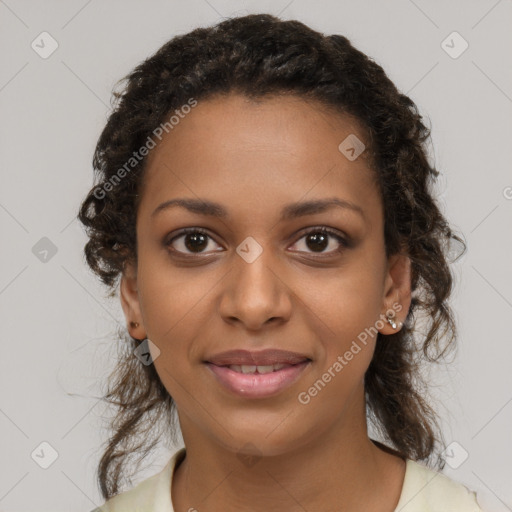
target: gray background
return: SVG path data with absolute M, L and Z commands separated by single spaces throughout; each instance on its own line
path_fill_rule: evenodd
M 432 126 L 432 156 L 442 173 L 439 188 L 446 214 L 468 239 L 468 253 L 454 266 L 459 279 L 453 301 L 460 327 L 460 349 L 447 369 L 432 369 L 432 392 L 443 404 L 439 406 L 446 442 L 455 442 L 454 460 L 470 454 L 457 468 L 447 467 L 444 473 L 476 490 L 486 511 L 512 511 L 512 396 L 510 320 L 512 316 L 512 130 L 511 1 L 328 1 L 284 0 L 278 1 L 174 0 L 142 2 L 113 0 L 34 1 L 0 0 L 0 109 L 1 226 L 0 323 L 2 338 L 0 414 L 0 511 L 89 511 L 101 503 L 94 476 L 104 436 L 99 380 L 106 375 L 116 354 L 113 339 L 117 323 L 124 323 L 119 303 L 105 298 L 105 291 L 86 267 L 81 254 L 86 237 L 75 217 L 79 203 L 92 183 L 92 152 L 107 115 L 113 84 L 175 34 L 237 14 L 268 12 L 298 19 L 323 32 L 344 34 L 359 48 L 380 63 L 400 89 L 411 96 Z M 59 43 L 56 51 L 44 60 L 30 45 L 45 30 Z M 455 30 L 470 46 L 454 59 L 441 43 Z M 164 449 L 139 476 L 139 480 L 157 472 L 170 456 Z M 40 443 L 48 442 L 59 456 L 47 470 L 39 467 L 52 453 Z M 463 41 L 451 38 L 447 42 L 457 54 Z

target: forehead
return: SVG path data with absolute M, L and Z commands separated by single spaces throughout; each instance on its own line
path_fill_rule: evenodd
M 373 171 L 369 167 L 365 152 L 355 159 L 349 159 L 339 146 L 346 141 L 358 140 L 365 144 L 365 132 L 354 118 L 334 112 L 320 103 L 293 96 L 276 96 L 253 100 L 241 95 L 231 94 L 201 101 L 175 124 L 150 153 L 146 163 L 144 186 L 140 208 L 146 214 L 158 204 L 174 197 L 205 197 L 218 202 L 230 201 L 240 207 L 261 209 L 264 204 L 270 205 L 334 195 L 351 202 L 365 202 L 378 200 Z

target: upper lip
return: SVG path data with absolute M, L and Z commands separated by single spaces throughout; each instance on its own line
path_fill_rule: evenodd
M 240 365 L 254 365 L 258 366 L 280 364 L 297 364 L 311 359 L 306 355 L 289 351 L 274 349 L 268 349 L 260 351 L 251 351 L 238 349 L 223 352 L 210 357 L 204 360 L 217 366 Z

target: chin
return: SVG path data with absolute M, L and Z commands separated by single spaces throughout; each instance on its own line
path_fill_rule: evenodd
M 290 423 L 286 425 L 279 425 L 279 422 L 269 422 L 263 421 L 259 424 L 245 425 L 245 428 L 239 425 L 235 425 L 225 428 L 230 432 L 234 432 L 233 436 L 230 436 L 222 429 L 222 439 L 218 439 L 219 443 L 226 449 L 242 456 L 266 457 L 282 455 L 301 448 L 307 443 L 305 433 L 298 432 L 294 425 Z

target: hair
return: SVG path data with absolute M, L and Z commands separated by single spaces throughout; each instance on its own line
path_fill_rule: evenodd
M 324 35 L 295 20 L 285 21 L 271 15 L 259 14 L 227 19 L 211 27 L 199 28 L 170 40 L 117 83 L 127 82 L 120 93 L 113 90 L 112 111 L 96 145 L 93 160 L 96 181 L 81 205 L 78 216 L 89 237 L 84 249 L 87 264 L 110 290 L 113 297 L 125 265 L 137 261 L 136 216 L 141 194 L 146 158 L 133 159 L 134 152 L 145 145 L 171 113 L 192 102 L 237 92 L 254 99 L 278 95 L 293 95 L 306 100 L 313 100 L 334 111 L 356 119 L 366 133 L 366 147 L 383 202 L 385 250 L 388 256 L 404 251 L 411 260 L 412 301 L 402 330 L 390 335 L 378 334 L 375 352 L 364 378 L 367 416 L 386 442 L 402 457 L 431 464 L 437 454 L 436 467 L 443 469 L 445 461 L 438 453 L 443 446 L 437 415 L 427 400 L 426 385 L 420 374 L 420 364 L 439 361 L 455 343 L 456 327 L 448 301 L 453 285 L 453 275 L 449 265 L 454 242 L 465 251 L 465 243 L 451 230 L 434 197 L 433 185 L 439 173 L 429 161 L 426 146 L 430 133 L 412 100 L 400 92 L 377 63 L 356 48 L 343 35 Z M 109 387 L 103 399 L 117 408 L 110 426 L 110 437 L 97 469 L 98 484 L 105 500 L 119 493 L 121 479 L 125 475 L 128 458 L 139 452 L 143 459 L 156 444 L 155 427 L 157 420 L 168 421 L 175 411 L 175 405 L 153 366 L 140 364 L 133 352 L 141 342 L 119 329 L 123 354 L 108 380 Z M 133 168 L 126 172 L 128 161 Z

